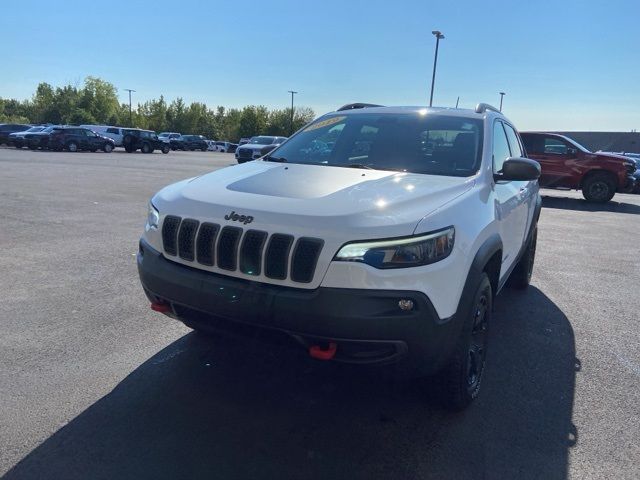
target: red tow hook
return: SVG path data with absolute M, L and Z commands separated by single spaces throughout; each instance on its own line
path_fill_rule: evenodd
M 328 347 L 325 349 L 318 345 L 314 345 L 309 348 L 309 353 L 311 357 L 320 360 L 331 360 L 335 356 L 337 349 L 337 343 L 333 342 L 329 342 Z
M 169 304 L 168 303 L 160 302 L 152 302 L 150 306 L 152 310 L 153 310 L 160 313 L 169 313 L 171 312 L 171 308 Z

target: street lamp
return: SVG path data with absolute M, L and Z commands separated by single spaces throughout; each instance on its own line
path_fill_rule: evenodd
M 130 89 L 124 89 L 124 90 L 129 92 L 129 104 L 130 122 L 130 126 L 133 127 L 132 116 L 132 112 L 131 93 L 137 91 Z
M 294 95 L 298 93 L 297 91 L 287 91 L 292 94 L 291 95 L 291 107 L 290 126 L 290 135 L 294 134 L 293 133 L 294 110 Z
M 500 96 L 500 103 L 499 110 L 502 111 L 503 102 L 503 98 L 506 93 L 504 92 L 499 92 Z
M 430 108 L 432 106 L 434 87 L 436 71 L 437 62 L 438 54 L 439 40 L 445 38 L 441 32 L 436 30 L 431 32 L 436 38 L 436 42 L 434 62 L 433 69 L 431 87 L 430 99 L 429 104 Z

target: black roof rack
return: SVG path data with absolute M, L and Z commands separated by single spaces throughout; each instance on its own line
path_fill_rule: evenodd
M 381 107 L 382 105 L 363 103 L 350 103 L 352 104 L 347 104 L 337 109 L 337 111 L 341 111 L 348 110 L 366 108 L 377 107 Z

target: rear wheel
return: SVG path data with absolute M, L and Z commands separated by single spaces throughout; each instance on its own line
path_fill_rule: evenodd
M 461 410 L 470 404 L 477 396 L 479 392 L 484 371 L 487 345 L 487 334 L 492 312 L 492 288 L 487 274 L 483 272 L 476 284 L 475 293 L 472 299 L 472 303 L 466 311 L 466 318 L 456 348 L 450 361 L 440 374 L 441 380 L 441 395 L 446 407 L 453 410 Z
M 205 152 L 209 149 L 206 147 L 205 147 L 201 148 L 202 153 L 203 152 Z
M 14 144 L 16 148 L 21 149 L 23 145 L 20 143 L 16 143 Z
M 144 153 L 151 153 L 152 150 L 149 144 L 145 142 L 146 143 L 143 143 L 141 150 Z
M 66 144 L 66 149 L 70 152 L 77 152 L 78 150 L 78 145 L 76 142 L 72 141 L 71 141 Z
M 613 175 L 605 172 L 599 172 L 591 175 L 584 180 L 582 187 L 583 196 L 587 201 L 599 203 L 604 203 L 610 201 L 614 196 L 616 188 L 616 183 Z

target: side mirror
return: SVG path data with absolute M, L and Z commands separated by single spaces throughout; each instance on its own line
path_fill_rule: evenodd
M 495 180 L 520 181 L 530 181 L 537 180 L 540 176 L 541 172 L 541 168 L 538 162 L 527 158 L 515 157 L 509 157 L 503 164 L 502 172 L 494 175 Z
M 263 156 L 267 154 L 276 148 L 277 148 L 278 145 L 273 145 L 273 144 L 271 145 L 267 145 L 261 148 L 260 152 L 261 156 Z

